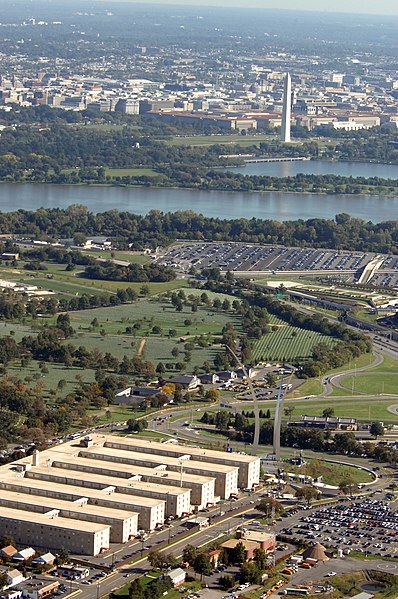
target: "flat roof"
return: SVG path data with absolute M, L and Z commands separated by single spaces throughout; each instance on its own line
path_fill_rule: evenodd
M 162 465 L 175 466 L 180 467 L 179 458 L 161 455 L 144 453 L 105 447 L 93 446 L 82 450 L 86 454 L 97 454 L 111 458 L 114 457 L 128 464 L 128 460 L 134 460 Z M 238 470 L 238 466 L 193 461 L 195 460 L 186 460 L 183 467 L 185 473 L 188 469 L 214 472 L 217 474 L 226 474 Z
M 66 518 L 57 517 L 53 518 L 37 513 L 30 512 L 22 510 L 4 507 L 2 506 L 0 514 L 0 518 L 6 518 L 20 522 L 30 523 L 56 527 L 65 529 L 74 530 L 84 533 L 85 532 L 90 532 L 95 533 L 110 529 L 109 525 Z
M 39 480 L 33 478 L 15 477 L 8 479 L 5 483 L 21 486 L 27 489 L 41 489 L 62 494 L 67 494 L 75 496 L 78 498 L 86 497 L 92 499 L 97 499 L 101 498 L 116 502 L 125 503 L 128 505 L 147 508 L 158 506 L 160 504 L 165 504 L 165 501 L 152 498 L 116 493 L 106 494 L 103 490 L 99 490 L 83 487 Z
M 48 475 L 53 475 L 59 477 L 65 477 L 65 479 L 74 479 L 85 482 L 91 481 L 99 484 L 103 484 L 105 487 L 112 486 L 134 488 L 172 495 L 179 495 L 185 493 L 190 492 L 189 488 L 180 487 L 169 485 L 162 485 L 160 480 L 159 483 L 146 482 L 125 478 L 115 477 L 68 468 L 63 468 L 55 466 L 51 468 L 37 467 L 30 469 L 34 473 L 38 473 Z M 90 460 L 83 458 L 75 458 L 73 459 L 68 459 L 68 464 L 86 464 L 92 466 L 98 465 L 98 460 Z M 36 478 L 33 480 L 41 480 Z
M 163 443 L 155 441 L 125 437 L 121 438 L 114 435 L 108 435 L 104 444 L 108 443 L 118 443 L 135 447 L 150 447 L 161 452 L 164 451 L 172 451 L 184 454 L 189 454 L 195 456 L 206 456 L 210 463 L 212 457 L 217 460 L 224 460 L 232 462 L 250 463 L 261 459 L 257 456 L 244 455 L 237 453 L 231 453 L 206 449 L 198 447 L 193 447 L 189 445 L 183 445 L 172 443 Z
M 132 476 L 136 475 L 149 476 L 158 478 L 162 478 L 165 472 L 168 474 L 168 479 L 174 481 L 178 484 L 180 480 L 180 475 L 178 472 L 169 470 L 163 471 L 148 467 L 131 464 L 126 464 L 118 462 L 103 461 L 96 459 L 92 459 L 84 457 L 76 458 L 67 458 L 64 454 L 56 458 L 53 462 L 80 464 L 84 464 L 94 468 L 101 468 L 104 470 L 129 474 Z M 184 482 L 196 485 L 203 485 L 215 479 L 210 476 L 192 474 L 184 472 Z M 128 478 L 114 476 L 114 478 L 126 481 Z M 177 488 L 173 485 L 170 485 L 170 488 Z M 101 476 L 110 476 L 108 475 L 98 475 Z
M 5 500 L 35 505 L 47 508 L 50 510 L 56 509 L 65 510 L 72 510 L 83 514 L 107 517 L 114 520 L 125 520 L 128 518 L 138 518 L 139 513 L 122 510 L 117 508 L 106 507 L 90 504 L 82 506 L 74 502 L 55 498 L 39 496 L 26 493 L 10 491 L 2 489 L 0 495 L 0 506 L 2 500 Z M 30 511 L 28 506 L 25 511 Z

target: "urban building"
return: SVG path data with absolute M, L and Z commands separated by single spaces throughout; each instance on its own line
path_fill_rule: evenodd
M 84 492 L 81 487 L 76 487 L 72 485 L 58 484 L 51 482 L 37 480 L 29 478 L 14 478 L 6 482 L 0 482 L 0 488 L 18 493 L 27 493 L 55 499 L 62 499 L 68 502 L 75 502 L 79 500 L 86 500 L 89 505 L 107 508 L 112 508 L 120 510 L 124 510 L 129 513 L 134 512 L 138 512 L 138 528 L 146 530 L 154 530 L 157 525 L 164 522 L 165 514 L 165 502 L 160 500 L 116 493 L 112 486 L 99 490 L 84 488 Z M 107 510 L 98 510 L 99 514 L 106 515 Z
M 223 499 L 228 499 L 232 493 L 238 492 L 238 467 L 213 463 L 209 464 L 192 460 L 188 454 L 176 458 L 163 455 L 148 454 L 142 452 L 124 451 L 102 446 L 98 447 L 93 447 L 79 451 L 79 456 L 92 459 L 103 460 L 117 463 L 132 464 L 153 468 L 163 468 L 168 470 L 180 472 L 183 485 L 183 473 L 197 474 L 207 476 L 210 474 L 215 477 L 215 493 Z
M 238 479 L 238 486 L 243 489 L 251 488 L 259 483 L 260 477 L 260 457 L 254 456 L 244 455 L 240 453 L 232 453 L 210 450 L 171 443 L 160 443 L 155 441 L 151 441 L 126 437 L 122 439 L 110 436 L 105 442 L 103 447 L 109 447 L 122 450 L 135 451 L 163 456 L 178 458 L 184 455 L 189 455 L 197 462 L 202 462 L 210 464 L 219 464 L 229 466 L 233 466 L 239 468 Z
M 0 495 L 0 506 L 42 514 L 54 513 L 61 518 L 67 518 L 89 522 L 93 522 L 110 526 L 110 542 L 119 543 L 123 543 L 129 541 L 131 537 L 136 536 L 138 529 L 138 513 L 124 511 L 111 508 L 103 508 L 88 504 L 86 498 L 72 502 L 54 498 L 43 497 L 36 495 L 8 491 L 3 489 Z
M 18 544 L 31 543 L 36 549 L 49 550 L 57 550 L 62 546 L 72 553 L 94 556 L 109 548 L 110 542 L 109 537 L 110 527 L 106 525 L 61 518 L 55 515 L 53 511 L 46 514 L 39 514 L 6 507 L 2 507 L 0 514 L 0 530 L 2 535 L 12 536 Z
M 71 458 L 65 463 L 57 461 L 52 464 L 53 468 L 36 468 L 28 471 L 25 477 L 42 480 L 94 489 L 104 489 L 110 486 L 115 487 L 116 493 L 129 494 L 160 499 L 166 502 L 165 512 L 167 516 L 179 517 L 191 511 L 191 490 L 185 487 L 161 485 L 150 482 L 143 482 L 142 475 L 132 473 L 128 479 L 123 480 L 119 477 L 92 473 L 94 468 L 98 466 L 98 462 L 76 458 Z M 82 471 L 80 466 L 85 466 L 86 470 Z
M 135 478 L 139 476 L 143 482 L 148 482 L 154 484 L 158 487 L 160 493 L 169 493 L 172 497 L 175 487 L 181 488 L 181 474 L 167 469 L 159 469 L 128 464 L 114 463 L 80 457 L 76 458 L 53 454 L 56 458 L 51 465 L 56 468 L 63 468 L 103 476 L 110 477 L 116 486 L 128 484 L 128 479 Z M 184 471 L 183 474 L 183 488 L 188 488 L 191 492 L 191 505 L 196 507 L 197 510 L 215 502 L 215 478 L 211 476 L 207 476 L 193 475 Z M 36 471 L 30 470 L 28 476 L 35 476 Z

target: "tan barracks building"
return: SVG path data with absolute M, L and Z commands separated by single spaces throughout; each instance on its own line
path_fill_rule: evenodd
M 198 447 L 183 446 L 172 443 L 164 443 L 148 440 L 128 438 L 120 438 L 109 436 L 104 443 L 104 447 L 140 452 L 162 456 L 168 456 L 176 458 L 186 455 L 190 455 L 193 460 L 210 464 L 220 464 L 239 468 L 238 479 L 238 486 L 242 489 L 251 488 L 259 483 L 260 475 L 260 458 L 256 456 L 252 456 L 235 453 L 230 453 L 205 449 Z
M 224 500 L 241 488 L 251 487 L 258 482 L 260 461 L 256 457 L 212 451 L 168 443 L 141 441 L 137 439 L 96 434 L 80 440 L 73 440 L 0 467 L 0 536 L 11 535 L 20 545 L 31 545 L 38 550 L 58 550 L 62 546 L 72 553 L 84 555 L 97 555 L 110 548 L 110 543 L 124 543 L 137 534 L 137 529 L 152 530 L 164 522 L 166 516 L 181 516 L 214 503 L 219 495 Z

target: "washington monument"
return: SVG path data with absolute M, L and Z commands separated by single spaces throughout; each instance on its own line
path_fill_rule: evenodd
M 281 141 L 288 143 L 291 141 L 291 89 L 291 77 L 289 73 L 286 73 L 284 84 L 283 107 L 282 119 L 281 134 Z

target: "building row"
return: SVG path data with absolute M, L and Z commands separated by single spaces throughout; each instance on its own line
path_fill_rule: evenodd
M 32 545 L 39 550 L 56 550 L 63 546 L 73 554 L 96 555 L 110 548 L 110 543 L 125 543 L 143 531 L 151 531 L 163 525 L 168 518 L 182 517 L 236 494 L 239 488 L 251 488 L 259 482 L 260 460 L 256 457 L 165 443 L 150 442 L 125 437 L 95 435 L 92 437 L 71 441 L 6 465 L 0 468 L 0 536 L 11 535 L 18 544 Z

